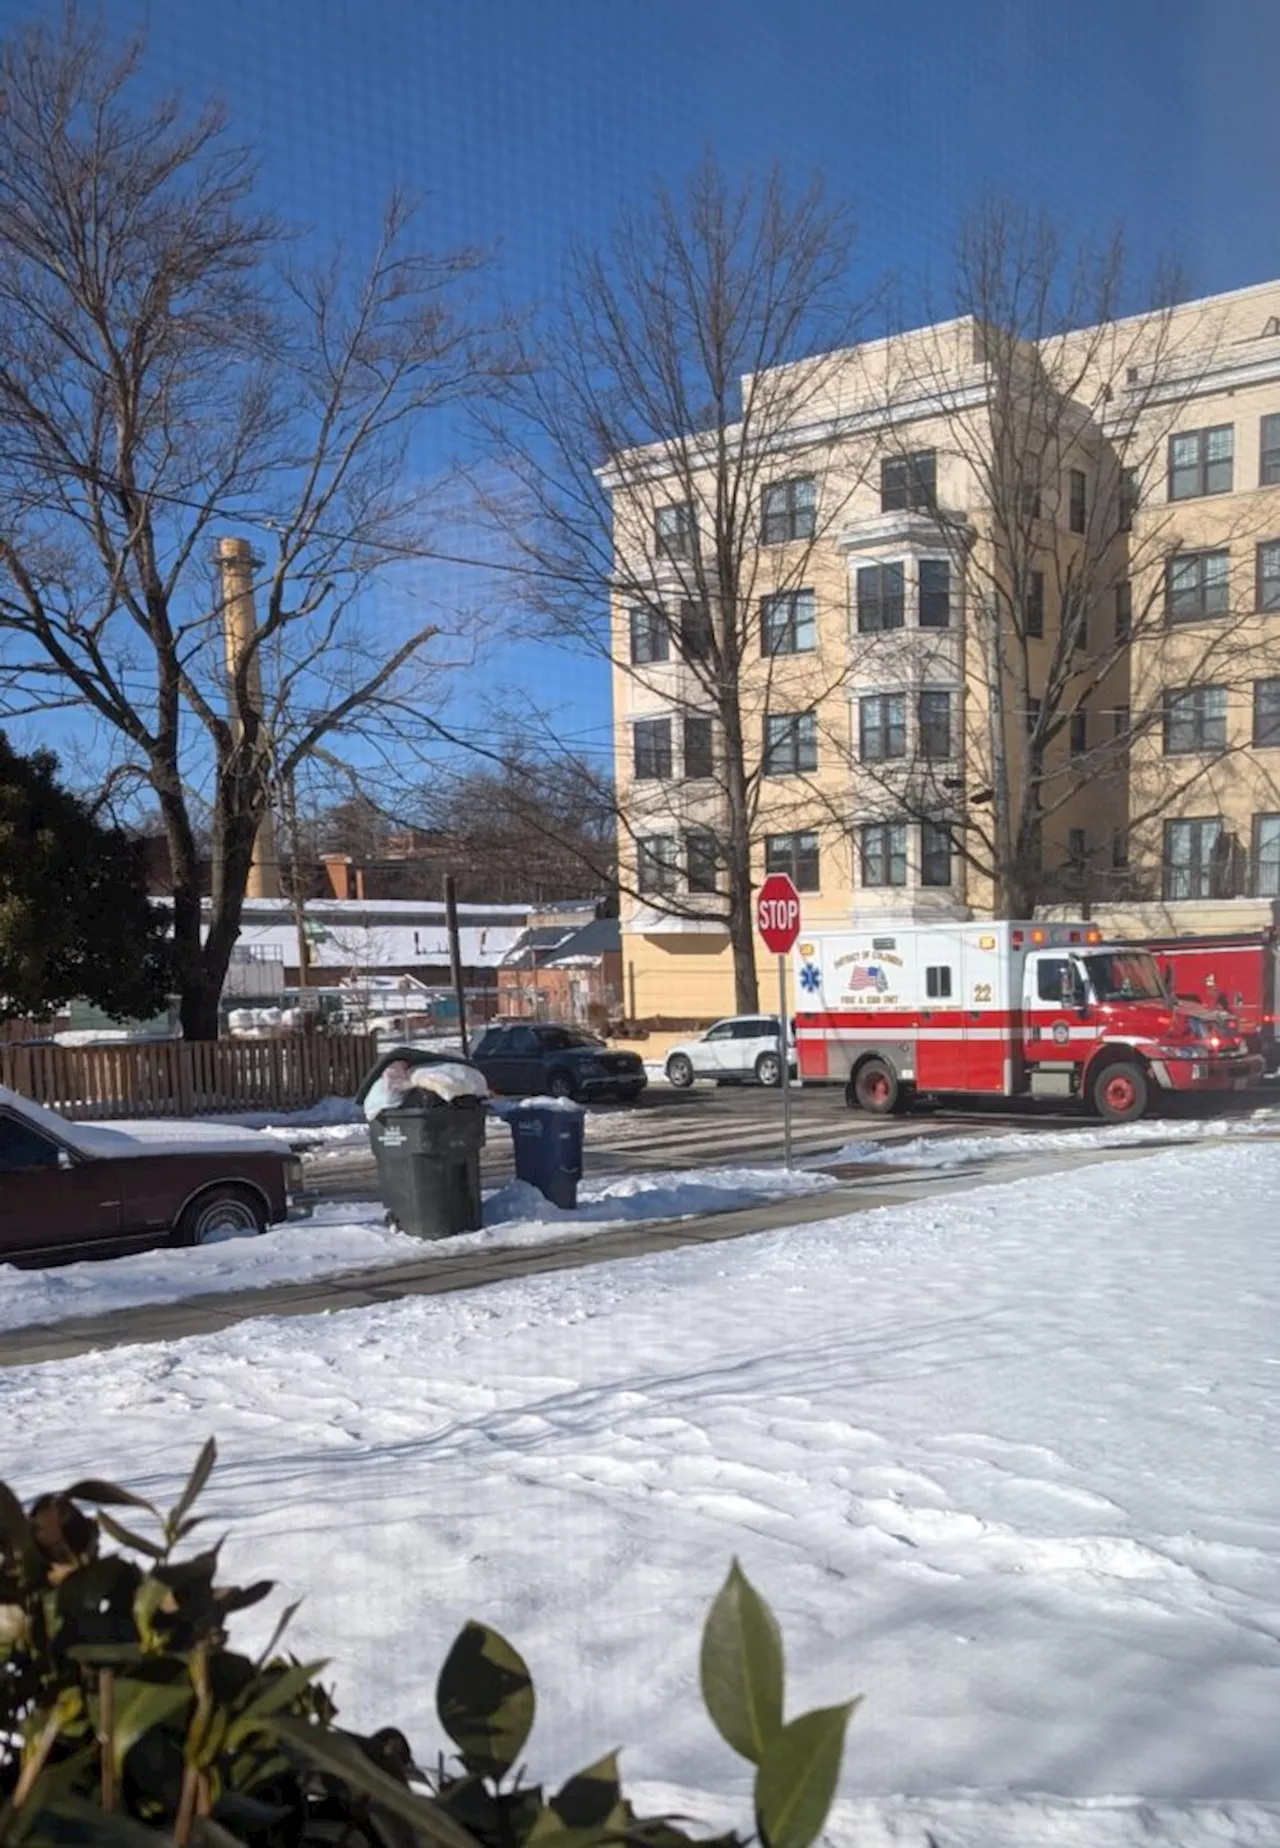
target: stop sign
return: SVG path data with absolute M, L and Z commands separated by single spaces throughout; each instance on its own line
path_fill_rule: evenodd
M 800 933 L 800 897 L 791 879 L 784 874 L 774 874 L 767 877 L 758 894 L 756 906 L 757 929 L 767 948 L 776 955 L 785 955 L 791 950 Z

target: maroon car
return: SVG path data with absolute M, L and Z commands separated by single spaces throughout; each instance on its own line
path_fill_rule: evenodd
M 229 1236 L 255 1233 L 298 1213 L 302 1168 L 286 1144 L 249 1130 L 204 1123 L 148 1122 L 94 1125 L 72 1123 L 0 1086 L 0 1262 L 16 1258 L 56 1261 L 122 1254 L 164 1244 L 197 1245 Z

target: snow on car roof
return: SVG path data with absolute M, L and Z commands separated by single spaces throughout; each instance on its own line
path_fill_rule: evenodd
M 99 1158 L 123 1157 L 146 1153 L 243 1153 L 249 1150 L 289 1152 L 287 1144 L 251 1129 L 218 1123 L 168 1119 L 115 1122 L 110 1124 L 73 1122 L 5 1086 L 0 1086 L 0 1107 L 7 1108 L 79 1153 Z

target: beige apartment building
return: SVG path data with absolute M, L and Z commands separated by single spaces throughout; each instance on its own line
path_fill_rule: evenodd
M 618 457 L 605 478 L 613 496 L 616 570 L 612 617 L 625 1006 L 630 1016 L 703 1020 L 735 1009 L 722 847 L 745 804 L 752 884 L 781 869 L 801 888 L 807 928 L 1007 914 L 1029 889 L 1043 908 L 1090 912 L 1132 930 L 1225 928 L 1266 916 L 1280 887 L 1280 658 L 1280 282 L 1030 344 L 996 335 L 969 317 L 744 380 L 744 403 L 771 392 L 777 415 L 736 448 L 706 435 Z M 734 676 L 731 712 L 708 671 L 709 627 L 720 624 L 715 676 Z M 742 777 L 727 773 L 726 713 L 741 737 Z M 730 560 L 725 532 L 745 534 Z M 729 479 L 737 511 L 725 522 Z

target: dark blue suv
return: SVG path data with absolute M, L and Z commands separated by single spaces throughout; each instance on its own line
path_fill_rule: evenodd
M 551 1095 L 582 1101 L 608 1097 L 634 1102 L 648 1083 L 642 1060 L 635 1053 L 611 1051 L 601 1039 L 578 1027 L 530 1022 L 509 1022 L 490 1026 L 471 1052 L 471 1062 L 480 1069 L 494 1094 L 511 1097 Z

